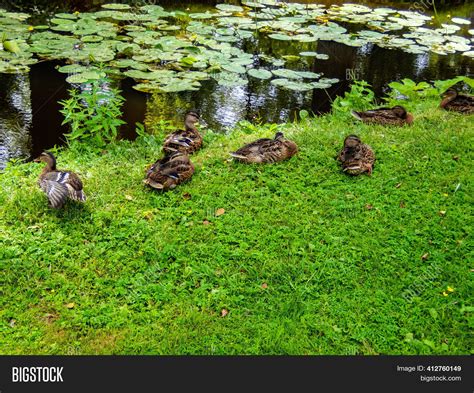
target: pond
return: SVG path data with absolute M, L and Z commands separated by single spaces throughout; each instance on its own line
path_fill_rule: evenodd
M 246 15 L 224 8 L 217 10 L 215 1 L 121 1 L 132 6 L 152 6 L 145 12 L 169 12 L 178 10 L 197 17 L 190 19 L 180 14 L 176 17 L 181 27 L 186 24 L 186 32 L 204 36 L 208 25 L 208 13 L 220 12 L 213 34 L 218 30 L 221 39 L 213 52 L 213 57 L 224 47 L 233 52 L 229 62 L 220 64 L 226 72 L 217 77 L 201 77 L 199 54 L 180 55 L 179 62 L 189 74 L 185 61 L 190 59 L 197 80 L 190 81 L 190 91 L 148 93 L 135 89 L 141 81 L 137 68 L 113 81 L 124 95 L 122 138 L 134 138 L 135 122 L 148 123 L 167 119 L 179 126 L 187 109 L 197 109 L 210 128 L 219 132 L 228 132 L 241 120 L 281 123 L 293 120 L 302 108 L 317 114 L 328 112 L 332 99 L 348 90 L 352 79 L 362 79 L 369 82 L 379 97 L 383 95 L 389 82 L 405 78 L 428 81 L 451 78 L 460 75 L 472 75 L 474 60 L 468 53 L 472 48 L 472 20 L 474 5 L 471 1 L 437 2 L 434 10 L 429 1 L 411 2 L 372 1 L 356 2 L 373 8 L 378 7 L 383 18 L 393 16 L 392 25 L 406 21 L 407 25 L 392 28 L 406 33 L 407 26 L 424 26 L 432 28 L 445 24 L 458 38 L 452 40 L 457 46 L 453 53 L 443 53 L 444 49 L 428 50 L 416 45 L 397 49 L 397 45 L 407 45 L 394 35 L 392 43 L 386 44 L 378 26 L 366 27 L 377 22 L 371 17 L 363 17 L 365 11 L 349 5 L 345 14 L 338 15 L 338 9 L 329 8 L 343 1 L 299 1 L 311 17 L 307 17 L 297 6 L 285 6 L 286 14 L 277 15 L 282 24 L 277 30 L 266 22 L 275 15 L 265 14 L 265 8 L 245 9 Z M 54 58 L 33 63 L 25 73 L 0 73 L 0 169 L 12 158 L 30 158 L 55 145 L 64 144 L 64 133 L 69 131 L 63 124 L 58 101 L 66 99 L 71 86 L 81 86 L 67 81 L 71 74 L 58 72 L 57 68 L 66 64 L 65 60 Z M 111 1 L 24 1 L 0 0 L 0 9 L 12 12 L 25 12 L 31 15 L 25 25 L 57 25 L 67 32 L 68 18 L 58 19 L 57 13 L 113 12 L 109 15 L 122 11 L 100 7 Z M 258 35 L 247 26 L 238 30 L 243 36 L 235 40 L 235 29 L 228 33 L 229 27 L 220 18 L 233 18 L 237 16 L 248 18 L 253 23 L 260 23 Z M 421 21 L 401 19 L 386 7 L 398 10 L 418 11 L 430 17 Z M 426 43 L 431 34 L 421 28 L 420 33 L 412 29 L 410 39 Z M 128 30 L 129 36 L 144 29 L 135 19 Z M 144 84 L 144 90 L 163 88 L 158 79 Z M 178 34 L 171 25 L 165 24 L 170 38 Z M 242 74 L 236 67 L 244 68 L 243 73 L 255 67 L 252 75 Z M 214 57 L 201 66 L 212 68 Z M 166 88 L 172 91 L 175 86 L 172 78 Z M 174 41 L 162 41 L 160 45 L 175 45 Z M 147 75 L 154 71 L 148 59 Z M 232 5 L 240 7 L 240 1 L 227 1 Z M 460 18 L 458 26 L 452 23 L 453 17 Z M 148 49 L 140 53 L 151 56 L 153 51 Z M 181 74 L 173 61 L 173 73 Z M 38 52 L 46 47 L 36 44 Z M 155 7 L 158 3 L 165 11 Z

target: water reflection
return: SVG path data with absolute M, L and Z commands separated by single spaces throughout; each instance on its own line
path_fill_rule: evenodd
M 7 161 L 14 158 L 28 157 L 31 147 L 31 138 L 30 131 L 32 123 L 31 91 L 30 86 L 29 74 L 0 74 L 0 84 L 1 88 L 0 93 L 0 169 L 4 169 Z
M 316 43 L 291 43 L 263 38 L 259 40 L 248 40 L 240 44 L 247 53 L 263 53 L 276 58 L 286 58 L 286 68 L 311 70 L 330 78 L 337 78 L 341 81 L 328 89 L 301 93 L 283 90 L 265 81 L 249 78 L 249 85 L 231 88 L 221 86 L 213 80 L 203 81 L 200 91 L 175 94 L 146 95 L 133 89 L 134 81 L 127 77 L 117 83 L 126 99 L 123 108 L 123 119 L 128 123 L 121 128 L 121 137 L 133 139 L 136 121 L 151 125 L 162 120 L 170 120 L 178 126 L 182 125 L 184 113 L 190 109 L 197 109 L 212 130 L 226 133 L 241 120 L 281 123 L 293 119 L 300 109 L 306 109 L 318 114 L 329 111 L 332 99 L 348 90 L 352 78 L 363 79 L 369 82 L 379 98 L 386 92 L 388 83 L 397 79 L 408 78 L 428 81 L 451 78 L 458 75 L 473 75 L 474 61 L 466 56 L 456 55 L 443 56 L 432 53 L 415 55 L 396 50 L 384 49 L 372 44 L 367 44 L 361 47 L 350 47 L 336 42 L 320 41 Z M 54 67 L 60 63 L 42 62 L 31 67 L 30 74 L 12 75 L 0 74 L 0 170 L 7 160 L 16 157 L 25 157 L 37 155 L 44 149 L 64 143 L 63 135 L 68 129 L 61 125 L 63 119 L 58 101 L 68 98 L 67 92 L 72 86 L 65 81 L 66 75 L 59 73 Z M 81 1 L 47 1 L 37 0 L 32 2 L 0 0 L 0 7 L 34 13 L 42 11 L 31 23 L 37 23 L 42 18 L 46 20 L 51 13 L 59 11 L 98 9 L 107 0 Z M 182 2 L 167 0 L 158 4 L 175 8 L 185 8 L 191 6 L 193 11 L 204 10 L 218 1 Z M 311 58 L 291 58 L 303 51 L 314 51 L 329 55 L 329 60 L 315 60 Z M 473 6 L 465 1 L 463 6 L 452 9 L 454 16 L 471 17 Z M 411 2 L 395 2 L 382 0 L 358 3 L 382 6 L 401 5 L 407 9 Z M 335 1 L 309 1 L 299 0 L 299 2 L 335 4 Z M 149 3 L 155 0 L 123 1 L 132 4 Z M 240 1 L 226 1 L 236 4 Z M 356 26 L 347 26 L 350 30 Z

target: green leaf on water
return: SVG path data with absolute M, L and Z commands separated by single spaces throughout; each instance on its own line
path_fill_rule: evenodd
M 118 10 L 127 10 L 131 8 L 131 6 L 127 4 L 124 4 L 113 3 L 109 4 L 104 4 L 100 7 L 107 9 Z
M 221 68 L 227 71 L 239 74 L 242 74 L 246 72 L 246 68 L 237 64 L 233 63 L 229 63 L 227 64 L 223 64 Z
M 269 71 L 264 69 L 259 69 L 253 68 L 248 71 L 248 75 L 249 75 L 255 78 L 265 80 L 265 79 L 269 79 L 271 78 L 273 74 Z
M 272 70 L 272 73 L 276 76 L 288 79 L 301 79 L 304 77 L 297 71 L 286 69 L 275 69 L 277 70 Z
M 243 12 L 244 10 L 242 7 L 228 4 L 218 4 L 217 3 L 216 8 L 222 11 L 235 12 Z
M 105 76 L 105 72 L 91 71 L 85 71 L 87 72 L 83 72 L 69 76 L 66 80 L 67 82 L 77 84 L 85 83 L 93 80 L 97 80 Z
M 7 51 L 17 54 L 21 52 L 21 50 L 16 41 L 12 40 L 10 41 L 4 41 L 3 44 L 4 49 Z

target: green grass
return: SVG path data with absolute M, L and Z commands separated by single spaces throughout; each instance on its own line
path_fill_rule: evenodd
M 84 180 L 88 201 L 84 206 L 70 203 L 61 212 L 50 209 L 36 182 L 42 165 L 33 163 L 11 164 L 0 177 L 0 350 L 2 354 L 468 354 L 472 348 L 472 255 L 470 251 L 473 123 L 472 118 L 438 110 L 434 100 L 407 104 L 417 117 L 415 126 L 402 128 L 363 125 L 344 115 L 328 115 L 282 126 L 283 131 L 300 145 L 300 154 L 285 162 L 264 166 L 251 166 L 228 161 L 228 152 L 255 138 L 274 135 L 269 126 L 237 128 L 231 135 L 206 134 L 204 148 L 193 157 L 197 170 L 191 181 L 164 195 L 143 187 L 144 168 L 159 156 L 161 138 L 143 138 L 135 142 L 122 141 L 110 145 L 105 154 L 80 153 L 77 149 L 64 149 L 58 153 L 59 167 L 77 171 Z M 374 148 L 378 159 L 372 176 L 349 177 L 343 174 L 334 158 L 348 133 L 356 133 Z M 217 217 L 214 213 L 222 207 L 226 213 Z

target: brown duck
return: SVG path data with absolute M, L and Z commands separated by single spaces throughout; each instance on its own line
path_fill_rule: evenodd
M 351 113 L 355 118 L 362 121 L 366 123 L 373 124 L 389 125 L 402 126 L 408 124 L 412 124 L 414 119 L 412 114 L 406 111 L 406 109 L 402 106 L 395 106 L 391 108 L 380 108 L 363 112 L 353 111 Z
M 248 163 L 270 163 L 282 161 L 291 157 L 298 152 L 298 148 L 295 142 L 292 141 L 285 138 L 282 132 L 276 132 L 274 139 L 265 138 L 259 139 L 246 145 L 234 152 L 230 153 L 232 157 L 241 162 Z
M 144 183 L 153 188 L 165 191 L 170 189 L 174 189 L 177 185 L 191 178 L 195 170 L 194 166 L 187 155 L 179 151 L 168 155 L 154 163 L 147 171 Z
M 474 96 L 462 94 L 459 94 L 455 89 L 450 89 L 443 94 L 443 99 L 440 104 L 440 107 L 446 110 L 458 112 L 464 114 L 474 114 Z
M 375 159 L 375 154 L 370 146 L 361 142 L 360 138 L 355 135 L 348 135 L 344 141 L 344 146 L 337 158 L 342 164 L 343 171 L 351 175 L 359 175 L 366 172 L 371 175 Z
M 163 150 L 167 155 L 176 152 L 181 152 L 187 154 L 191 154 L 202 147 L 203 138 L 196 127 L 196 123 L 198 123 L 200 118 L 199 114 L 194 111 L 188 111 L 185 116 L 185 130 L 178 130 L 168 135 L 163 144 Z
M 66 170 L 60 170 L 56 168 L 56 160 L 53 154 L 49 152 L 43 152 L 38 158 L 33 161 L 38 162 L 45 162 L 46 165 L 40 175 L 38 183 L 43 192 L 47 195 L 49 201 L 49 205 L 54 208 L 61 208 L 69 197 L 72 200 L 84 202 L 86 200 L 86 196 L 83 191 L 83 185 L 78 175 L 73 172 Z

